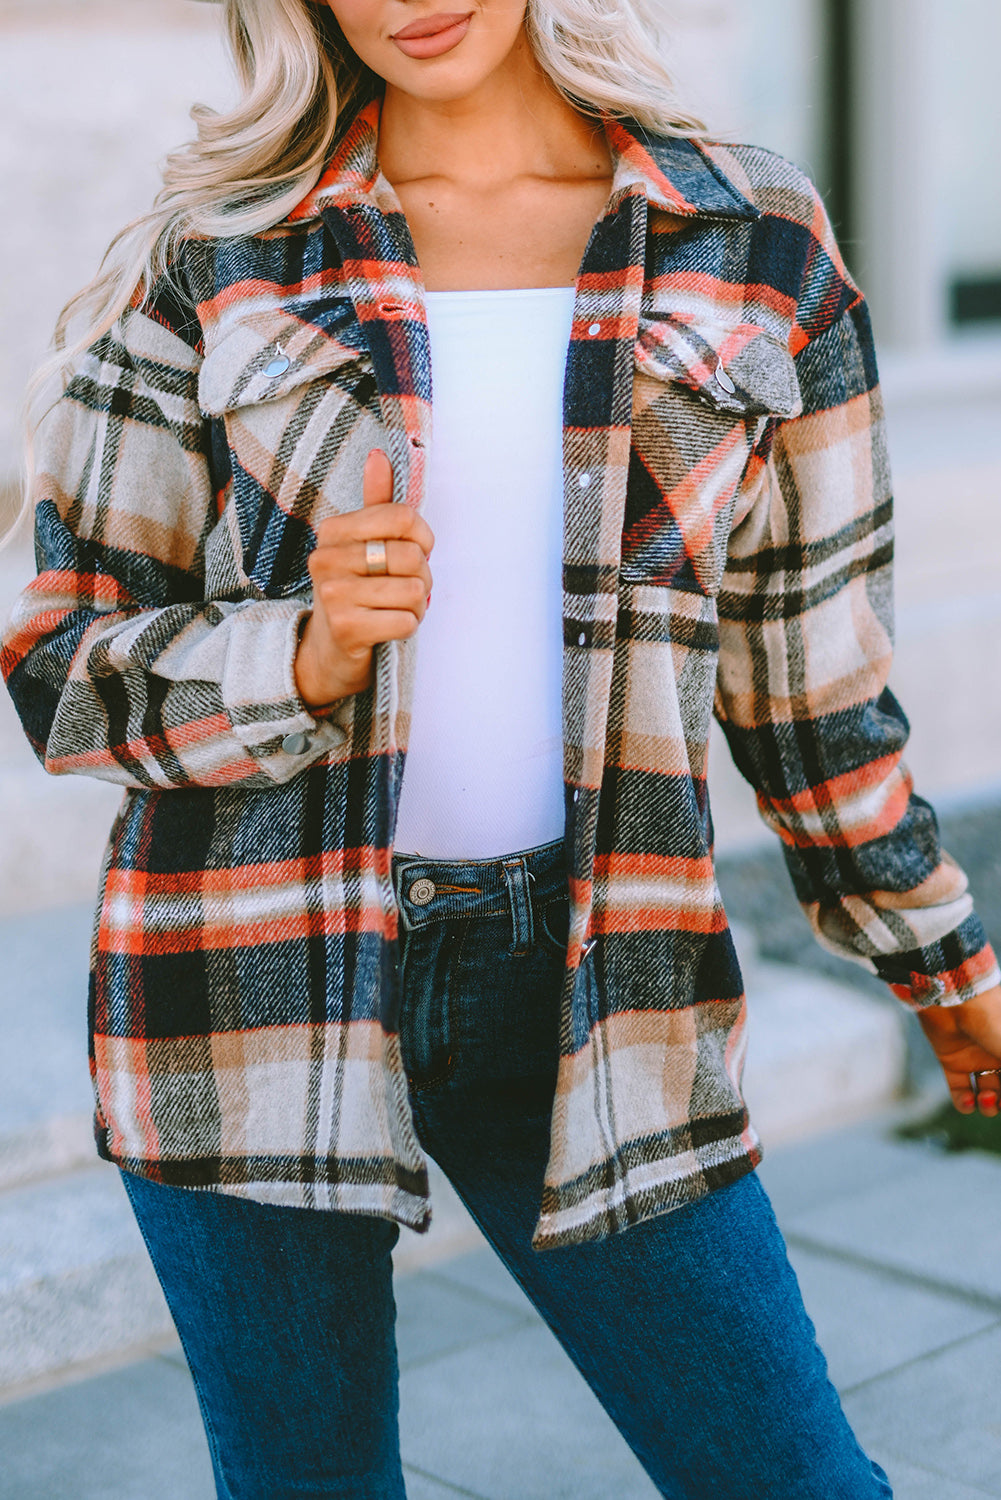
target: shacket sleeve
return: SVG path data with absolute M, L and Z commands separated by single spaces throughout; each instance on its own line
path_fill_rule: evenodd
M 803 414 L 767 425 L 760 439 L 731 537 L 719 602 L 720 650 L 716 712 L 739 770 L 755 789 L 762 818 L 780 838 L 798 898 L 821 945 L 881 975 L 900 999 L 915 1007 L 961 1003 L 999 982 L 998 966 L 970 897 L 965 875 L 942 850 L 934 812 L 919 796 L 901 759 L 910 726 L 887 684 L 892 652 L 892 504 L 882 411 L 868 311 L 862 298 L 848 282 L 836 317 L 811 335 L 796 355 Z M 918 888 L 938 871 L 930 905 Z
M 205 544 L 219 517 L 211 460 L 211 428 L 198 407 L 199 330 L 179 298 L 164 285 L 142 308 L 132 308 L 84 355 L 64 393 L 45 419 L 39 436 L 34 493 L 37 576 L 16 601 L 0 650 L 3 674 L 30 742 L 45 769 L 55 774 L 81 773 L 134 788 L 180 788 L 234 784 L 265 786 L 286 781 L 346 739 L 335 718 L 314 718 L 298 696 L 292 667 L 308 599 L 250 600 L 205 597 Z

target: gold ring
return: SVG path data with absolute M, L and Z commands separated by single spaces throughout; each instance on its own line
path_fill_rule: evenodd
M 386 542 L 381 540 L 368 540 L 365 544 L 366 574 L 371 575 L 384 575 L 389 573 Z

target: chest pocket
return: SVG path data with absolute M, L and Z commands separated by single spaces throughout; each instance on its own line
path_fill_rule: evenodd
M 361 475 L 367 451 L 379 440 L 377 394 L 371 361 L 350 302 L 339 301 L 320 308 L 310 303 L 307 320 L 281 308 L 248 314 L 229 323 L 209 345 L 200 376 L 199 399 L 202 410 L 224 424 L 232 482 L 220 526 L 228 534 L 241 584 L 263 597 L 287 597 L 309 587 L 307 561 L 319 522 L 329 515 L 361 506 Z
M 620 573 L 625 581 L 667 585 L 714 596 L 722 578 L 734 508 L 755 445 L 770 417 L 793 417 L 803 409 L 794 362 L 786 346 L 757 325 L 696 325 L 665 317 L 641 316 L 635 355 L 632 447 Z

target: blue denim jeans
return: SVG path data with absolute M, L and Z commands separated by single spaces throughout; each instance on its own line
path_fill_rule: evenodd
M 439 862 L 398 854 L 393 872 L 404 925 L 402 1044 L 419 1138 L 453 1183 L 481 1228 L 597 1395 L 662 1495 L 673 1500 L 886 1500 L 892 1493 L 884 1472 L 863 1454 L 840 1408 L 767 1197 L 754 1172 L 697 1202 L 602 1241 L 539 1253 L 530 1248 L 546 1163 L 558 1051 L 558 1000 L 569 910 L 562 842 L 492 861 Z M 300 1496 L 403 1500 L 391 1254 L 399 1229 L 383 1219 L 265 1205 L 172 1187 L 125 1175 L 126 1187 L 174 1316 L 198 1391 L 221 1500 L 289 1500 Z

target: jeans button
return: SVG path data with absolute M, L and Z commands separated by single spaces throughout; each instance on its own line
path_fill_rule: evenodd
M 419 878 L 411 884 L 407 893 L 410 900 L 416 904 L 422 906 L 433 900 L 436 894 L 436 887 L 433 881 L 427 878 Z

